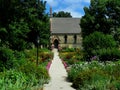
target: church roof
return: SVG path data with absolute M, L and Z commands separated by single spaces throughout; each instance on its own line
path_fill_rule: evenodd
M 80 34 L 81 33 L 81 29 L 79 23 L 80 25 L 80 18 L 51 18 L 51 33 L 54 34 Z

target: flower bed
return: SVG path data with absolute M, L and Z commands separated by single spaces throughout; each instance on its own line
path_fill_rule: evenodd
M 102 63 L 95 61 L 89 63 L 85 62 L 84 62 L 77 64 L 72 65 L 72 66 L 69 72 L 68 73 L 68 79 L 73 82 L 73 87 L 77 88 L 79 90 L 94 90 L 92 89 L 97 90 L 119 90 L 120 88 L 120 61 L 116 62 L 113 63 L 113 62 Z
M 67 49 L 67 51 L 63 50 L 64 51 L 60 51 L 60 57 L 65 63 L 66 61 L 67 66 L 69 66 L 73 64 L 78 63 L 78 62 L 83 60 L 83 53 L 79 50 L 81 49 L 69 49 L 71 50 Z

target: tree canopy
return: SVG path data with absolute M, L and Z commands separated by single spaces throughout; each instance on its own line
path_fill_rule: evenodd
M 91 0 L 90 5 L 89 7 L 84 7 L 84 10 L 85 14 L 81 19 L 80 25 L 82 30 L 83 44 L 83 46 L 85 54 L 85 58 L 89 58 L 90 61 L 90 57 L 96 56 L 99 57 L 99 60 L 104 60 L 102 61 L 111 60 L 116 60 L 120 58 L 118 54 L 118 47 L 120 43 L 120 0 Z M 109 58 L 104 58 L 107 57 Z M 115 53 L 116 51 L 117 53 Z
M 38 0 L 37 1 L 35 0 L 0 0 L 0 44 L 1 46 L 5 46 L 15 50 L 22 50 L 30 45 L 30 43 L 33 43 L 35 46 L 37 43 L 37 37 L 39 36 L 41 46 L 42 45 L 48 45 L 49 43 L 49 37 L 50 33 L 49 26 L 49 18 L 47 14 L 45 12 L 46 7 L 46 2 Z
M 93 32 L 95 31 L 99 31 L 104 33 L 105 34 L 114 34 L 114 36 L 116 36 L 120 30 L 119 31 L 120 25 L 120 0 L 91 0 L 90 6 L 88 7 L 84 7 L 84 10 L 85 14 L 81 19 L 81 23 L 80 25 L 82 29 L 82 32 L 83 38 L 87 36 Z
M 69 12 L 59 11 L 58 13 L 54 12 L 53 15 L 53 17 L 72 17 L 70 13 Z

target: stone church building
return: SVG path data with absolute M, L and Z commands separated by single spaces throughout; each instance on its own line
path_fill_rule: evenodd
M 82 44 L 81 29 L 79 23 L 80 25 L 80 18 L 61 18 L 51 17 L 50 20 L 50 25 L 51 35 L 50 40 L 52 49 L 53 48 L 58 48 L 58 49 L 67 47 L 70 48 L 81 48 Z

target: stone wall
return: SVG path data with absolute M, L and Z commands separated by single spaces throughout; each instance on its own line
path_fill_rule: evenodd
M 59 43 L 59 47 L 64 48 L 64 47 L 75 48 L 82 48 L 82 39 L 81 35 L 76 35 L 77 39 L 76 37 L 76 41 L 75 43 L 74 35 L 67 35 L 67 40 L 65 43 L 65 35 L 52 35 L 51 38 L 51 43 L 54 48 L 54 41 L 57 39 Z

